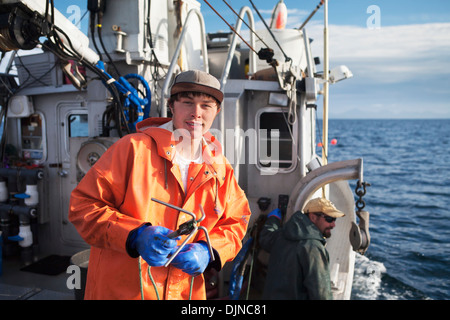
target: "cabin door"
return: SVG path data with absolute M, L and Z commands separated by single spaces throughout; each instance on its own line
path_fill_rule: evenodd
M 59 195 L 61 222 L 61 237 L 64 244 L 76 246 L 87 246 L 78 233 L 73 225 L 68 221 L 68 216 L 70 197 L 71 192 L 76 186 L 78 182 L 76 175 L 76 156 L 82 141 L 86 141 L 89 137 L 88 114 L 86 108 L 82 108 L 79 102 L 66 102 L 59 105 L 57 109 L 57 116 L 59 121 L 58 132 L 58 145 L 59 165 L 58 176 L 60 197 Z M 72 143 L 75 140 L 77 144 Z

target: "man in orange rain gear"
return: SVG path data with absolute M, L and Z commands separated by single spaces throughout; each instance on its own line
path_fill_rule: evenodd
M 221 151 L 221 145 L 208 131 L 220 109 L 223 97 L 218 80 L 205 72 L 193 70 L 181 73 L 175 78 L 168 103 L 173 118 L 151 118 L 138 123 L 136 134 L 130 134 L 122 138 L 107 150 L 80 182 L 71 195 L 69 218 L 85 241 L 92 246 L 84 299 L 206 299 L 203 271 L 207 268 L 221 269 L 226 262 L 234 259 L 241 247 L 241 241 L 245 234 L 251 214 L 246 196 L 237 183 L 232 168 Z M 168 234 L 178 229 L 181 224 L 192 219 L 190 215 L 152 200 L 152 197 L 195 214 L 197 221 L 202 216 L 200 205 L 204 208 L 205 217 L 199 224 L 207 229 L 214 256 L 213 262 L 204 232 L 199 230 L 189 241 L 169 265 L 165 267 L 169 255 L 173 254 L 188 235 L 169 239 Z

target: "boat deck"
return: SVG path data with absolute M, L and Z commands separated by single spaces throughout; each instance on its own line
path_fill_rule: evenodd
M 67 288 L 66 282 L 70 275 L 64 272 L 56 275 L 48 275 L 25 271 L 20 270 L 23 266 L 19 258 L 12 257 L 12 258 L 3 259 L 2 268 L 2 273 L 0 276 L 0 300 L 75 300 L 75 295 L 73 290 Z

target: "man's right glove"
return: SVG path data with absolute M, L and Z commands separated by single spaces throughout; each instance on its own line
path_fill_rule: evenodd
M 180 238 L 171 239 L 166 236 L 172 232 L 172 231 L 164 227 L 158 226 L 143 226 L 137 230 L 137 233 L 133 241 L 132 245 L 146 262 L 151 266 L 162 266 L 168 261 L 168 256 L 176 251 L 177 247 L 177 242 Z
M 177 255 L 172 262 L 172 265 L 186 273 L 194 277 L 199 275 L 204 272 L 210 261 L 211 257 L 209 252 L 208 245 L 204 242 L 201 241 L 197 243 L 192 243 L 186 244 L 182 250 Z

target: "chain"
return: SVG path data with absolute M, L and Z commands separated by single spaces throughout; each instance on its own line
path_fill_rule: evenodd
M 363 210 L 365 206 L 365 202 L 363 199 L 363 197 L 366 193 L 366 187 L 370 186 L 370 183 L 364 182 L 362 182 L 358 180 L 355 190 L 356 195 L 360 198 L 357 200 L 356 201 L 356 206 L 358 209 L 358 211 L 362 211 Z

